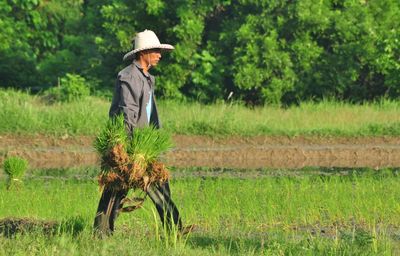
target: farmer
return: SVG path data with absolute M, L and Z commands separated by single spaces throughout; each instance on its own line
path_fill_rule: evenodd
M 161 128 L 157 110 L 156 101 L 154 94 L 155 84 L 155 78 L 149 73 L 149 69 L 157 65 L 161 58 L 161 54 L 162 50 L 173 50 L 174 46 L 167 44 L 161 44 L 154 31 L 146 30 L 137 34 L 134 40 L 134 49 L 126 54 L 122 60 L 134 61 L 118 73 L 117 81 L 109 114 L 111 118 L 123 113 L 126 129 L 131 136 L 135 128 L 151 125 L 157 128 Z M 177 208 L 172 200 L 168 181 L 161 185 L 152 183 L 148 188 L 146 192 L 155 205 L 164 227 L 170 230 L 174 224 L 178 231 L 184 234 L 191 231 L 194 226 L 183 227 Z M 114 223 L 118 213 L 123 209 L 123 203 L 127 200 L 126 196 L 129 191 L 113 191 L 110 189 L 104 188 L 102 196 L 99 203 L 94 223 L 94 229 L 102 234 L 111 234 L 114 230 Z

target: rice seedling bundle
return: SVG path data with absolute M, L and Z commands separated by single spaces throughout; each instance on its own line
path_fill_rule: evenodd
M 167 181 L 169 177 L 169 173 L 165 165 L 158 160 L 159 156 L 172 147 L 172 143 L 170 135 L 153 127 L 135 128 L 134 133 L 130 137 L 126 130 L 123 116 L 121 115 L 108 121 L 105 127 L 97 137 L 94 145 L 101 158 L 101 171 L 98 177 L 99 185 L 116 191 L 130 189 L 135 189 L 139 188 L 146 191 L 149 185 L 155 183 L 161 184 Z

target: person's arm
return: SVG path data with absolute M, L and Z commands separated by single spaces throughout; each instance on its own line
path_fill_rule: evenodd
M 132 134 L 133 130 L 137 125 L 138 120 L 139 116 L 139 105 L 140 93 L 133 90 L 131 88 L 127 83 L 121 81 L 120 86 L 120 94 L 119 105 L 120 113 L 123 113 L 126 126 L 129 133 Z

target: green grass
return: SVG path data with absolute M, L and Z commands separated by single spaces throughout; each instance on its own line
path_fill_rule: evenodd
M 144 207 L 132 213 L 122 214 L 117 221 L 117 231 L 114 236 L 103 240 L 92 238 L 91 227 L 100 195 L 96 183 L 92 180 L 62 180 L 58 179 L 44 180 L 37 177 L 26 180 L 24 189 L 17 191 L 6 191 L 4 180 L 0 180 L 0 217 L 29 217 L 38 219 L 63 221 L 74 219 L 83 220 L 83 230 L 75 235 L 61 230 L 52 236 L 38 232 L 18 235 L 14 238 L 0 237 L 0 255 L 105 255 L 110 254 L 123 255 L 284 255 L 394 255 L 400 252 L 399 244 L 400 234 L 400 180 L 398 172 L 385 171 L 379 172 L 370 171 L 365 173 L 354 172 L 348 175 L 333 174 L 329 176 L 314 175 L 274 177 L 269 175 L 258 178 L 202 178 L 190 177 L 172 180 L 172 191 L 173 197 L 180 210 L 185 223 L 194 223 L 198 225 L 198 230 L 185 239 L 177 240 L 159 233 L 159 222 L 150 200 L 146 200 Z M 320 233 L 321 226 L 325 233 Z
M 159 107 L 160 116 L 164 129 L 175 134 L 188 134 L 218 136 L 240 135 L 245 136 L 268 135 L 286 135 L 290 136 L 303 135 L 336 136 L 376 136 L 389 135 L 396 136 L 400 135 L 400 102 L 384 100 L 380 102 L 360 105 L 329 101 L 318 103 L 312 103 L 308 102 L 285 109 L 273 106 L 268 106 L 251 109 L 238 104 L 230 104 L 222 103 L 211 105 L 204 105 L 197 103 L 184 103 L 169 101 L 159 101 Z M 25 93 L 2 89 L 0 94 L 0 123 L 0 134 L 16 133 L 23 134 L 30 134 L 41 133 L 51 135 L 96 135 L 106 123 L 110 100 L 92 97 L 75 102 L 66 103 L 46 104 L 37 96 L 31 96 Z

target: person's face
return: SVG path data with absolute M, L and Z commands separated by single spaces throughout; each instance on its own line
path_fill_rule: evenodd
M 161 50 L 159 49 L 152 49 L 144 51 L 142 56 L 144 60 L 147 64 L 149 64 L 154 67 L 155 66 L 157 65 L 161 58 Z

